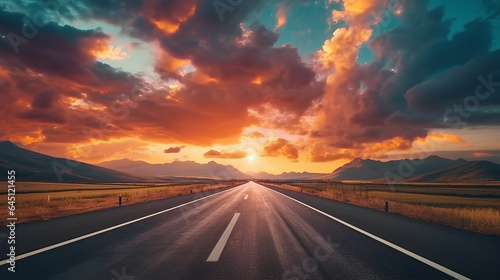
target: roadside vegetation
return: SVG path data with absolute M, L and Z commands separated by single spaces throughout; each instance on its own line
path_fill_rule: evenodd
M 139 184 L 135 183 L 125 184 L 90 184 L 56 183 L 26 182 L 17 182 L 16 187 L 16 198 L 15 211 L 18 223 L 30 222 L 51 219 L 57 217 L 72 215 L 107 208 L 118 207 L 120 195 L 122 198 L 122 206 L 171 197 L 234 186 L 242 183 L 240 182 L 218 182 L 199 184 L 201 183 L 153 183 Z M 8 212 L 7 203 L 7 194 L 4 192 L 0 194 L 0 217 L 7 217 Z M 0 220 L 0 226 L 6 225 L 6 220 Z
M 413 185 L 405 184 L 391 186 L 387 185 L 366 183 L 361 184 L 336 182 L 323 182 L 293 181 L 291 182 L 266 182 L 266 184 L 295 191 L 306 193 L 353 204 L 385 211 L 385 204 L 387 200 L 389 207 L 389 212 L 399 214 L 421 220 L 486 234 L 500 236 L 500 186 L 478 184 L 474 185 L 426 184 Z

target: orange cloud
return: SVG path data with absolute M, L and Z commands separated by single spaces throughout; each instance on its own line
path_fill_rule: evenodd
M 257 85 L 261 85 L 263 81 L 262 77 L 259 76 L 253 80 L 252 83 Z
M 359 144 L 354 147 L 343 149 L 328 147 L 324 144 L 320 142 L 313 143 L 310 153 L 310 160 L 313 162 L 320 162 L 333 161 L 341 159 L 352 159 L 357 157 L 370 158 L 382 158 L 387 157 L 385 153 L 396 150 L 408 150 L 412 149 L 414 143 L 421 145 L 430 145 L 429 140 L 456 143 L 464 143 L 465 141 L 461 138 L 452 134 L 429 133 L 426 138 L 416 138 L 415 140 L 411 140 L 398 136 L 380 142 Z
M 27 135 L 17 140 L 26 146 L 35 143 L 41 142 L 46 138 L 43 134 L 41 129 L 38 129 L 38 130 L 31 134 L 32 135 Z
M 92 56 L 97 57 L 105 57 L 106 55 L 109 51 L 109 47 L 108 42 L 110 41 L 110 37 L 106 37 L 105 39 L 101 39 L 93 40 L 87 39 L 85 40 L 88 45 L 88 51 Z
M 333 67 L 338 71 L 351 68 L 355 66 L 359 47 L 371 37 L 372 31 L 370 28 L 356 26 L 349 28 L 338 28 L 333 34 L 333 38 L 324 42 L 323 50 L 320 54 L 319 60 L 325 68 L 331 68 Z
M 437 142 L 444 142 L 448 143 L 457 144 L 465 143 L 465 140 L 455 135 L 451 134 L 445 134 L 441 133 L 429 132 L 426 137 L 421 137 L 417 138 L 414 142 L 418 145 L 430 147 L 431 146 Z
M 338 71 L 355 67 L 356 63 L 358 50 L 361 45 L 369 40 L 374 30 L 369 26 L 380 19 L 373 17 L 385 4 L 387 0 L 343 0 L 343 11 L 332 10 L 332 21 L 336 22 L 344 19 L 348 24 L 348 28 L 339 28 L 333 34 L 332 39 L 325 41 L 322 51 L 319 52 L 319 61 L 326 69 L 334 67 Z M 334 1 L 339 3 L 339 0 Z
M 265 136 L 262 133 L 255 131 L 253 132 L 252 132 L 249 134 L 245 135 L 246 137 L 253 138 L 262 138 Z
M 322 162 L 333 161 L 343 159 L 350 160 L 358 157 L 371 158 L 382 158 L 386 157 L 385 153 L 394 150 L 407 150 L 412 148 L 412 141 L 403 138 L 398 136 L 381 142 L 368 144 L 362 144 L 355 147 L 343 149 L 327 147 L 324 143 L 318 142 L 313 143 L 309 158 L 313 162 Z
M 146 17 L 150 18 L 151 22 L 160 30 L 166 35 L 171 35 L 177 32 L 182 24 L 191 18 L 195 14 L 196 10 L 196 4 L 191 1 L 184 1 L 177 6 L 175 12 L 169 13 L 170 12 L 165 13 L 163 9 L 158 7 L 161 3 L 155 3 L 156 1 L 152 0 L 150 5 L 145 6 L 143 14 Z
M 365 152 L 370 153 L 377 153 L 390 151 L 395 150 L 403 150 L 410 149 L 412 146 L 412 141 L 405 139 L 401 137 L 394 137 L 394 138 L 387 140 L 368 146 Z
M 324 43 L 322 51 L 319 52 L 319 62 L 327 69 L 334 67 L 337 71 L 342 71 L 342 69 L 349 69 L 356 66 L 357 54 L 361 45 L 369 40 L 372 34 L 373 30 L 369 25 L 378 20 L 372 16 L 385 4 L 386 0 L 344 0 L 343 5 L 344 11 L 332 10 L 332 21 L 337 22 L 344 19 L 348 24 L 348 28 L 340 28 L 335 31 L 332 38 Z M 333 79 L 332 75 L 329 80 Z
M 298 159 L 298 152 L 297 148 L 290 143 L 290 142 L 285 139 L 281 138 L 275 138 L 270 141 L 263 149 L 263 156 L 268 156 L 273 157 L 284 156 L 289 159 L 296 160 Z
M 335 152 L 331 152 L 324 149 L 326 148 L 320 143 L 314 143 L 309 156 L 309 160 L 312 162 L 325 162 L 338 160 L 342 159 L 346 159 L 348 160 L 352 159 L 356 157 L 352 150 L 345 149 L 341 149 Z
M 247 152 L 243 151 L 238 151 L 240 150 L 230 152 L 226 151 L 219 152 L 219 151 L 214 150 L 210 150 L 204 154 L 204 157 L 207 158 L 213 158 L 232 159 L 238 159 L 245 158 L 248 154 Z
M 213 82 L 217 83 L 218 81 L 218 80 L 198 70 L 196 70 L 190 73 L 190 82 L 192 82 L 198 84 L 204 84 Z
M 7 77 L 9 74 L 9 72 L 5 69 L 0 66 L 0 76 L 5 77 Z
M 186 60 L 178 59 L 171 55 L 167 52 L 163 50 L 160 50 L 159 56 L 157 61 L 156 63 L 156 67 L 157 71 L 162 72 L 171 73 L 175 73 L 181 68 L 189 64 L 189 60 Z
M 111 45 L 98 45 L 93 49 L 92 48 L 91 53 L 96 57 L 102 59 L 118 60 L 122 60 L 130 57 L 130 54 L 122 50 L 123 46 L 114 47 Z
M 277 23 L 275 29 L 276 30 L 282 27 L 286 24 L 287 20 L 286 15 L 287 17 L 288 5 L 284 4 L 280 4 L 279 7 L 277 14 L 276 13 L 277 19 Z
M 186 147 L 184 146 L 178 146 L 174 147 L 170 147 L 164 150 L 164 153 L 178 153 L 184 148 Z
M 152 20 L 153 24 L 159 29 L 162 30 L 165 34 L 169 35 L 174 33 L 179 29 L 180 25 L 179 23 L 173 23 L 167 20 Z
M 386 4 L 387 0 L 347 0 L 342 2 L 342 10 L 332 12 L 332 21 L 345 20 L 345 27 L 337 29 L 330 40 L 325 41 L 323 49 L 318 52 L 316 57 L 319 66 L 328 76 L 324 95 L 314 121 L 310 134 L 315 142 L 325 141 L 333 154 L 329 154 L 326 158 L 343 157 L 337 154 L 340 149 L 353 149 L 356 156 L 364 153 L 369 155 L 378 156 L 387 151 L 397 149 L 409 149 L 416 138 L 428 134 L 426 129 L 416 126 L 391 125 L 389 119 L 395 110 L 393 104 L 388 104 L 396 98 L 389 95 L 390 88 L 386 88 L 387 82 L 395 72 L 384 69 L 380 69 L 378 65 L 358 65 L 358 55 L 360 47 L 368 42 L 373 35 L 374 25 L 380 20 L 381 10 Z
M 465 141 L 465 140 L 455 135 L 451 134 L 430 133 L 429 133 L 426 138 L 427 140 L 431 140 L 447 142 L 454 143 L 464 143 Z
M 82 143 L 66 145 L 60 145 L 65 148 L 63 156 L 68 157 L 73 159 L 90 163 L 97 163 L 105 161 L 125 158 L 132 159 L 142 159 L 147 158 L 150 156 L 148 148 L 149 143 L 144 142 L 131 138 L 125 139 L 109 139 L 109 141 L 94 141 L 90 143 Z
M 334 10 L 332 14 L 332 18 L 340 19 L 344 19 L 351 23 L 360 24 L 365 25 L 372 21 L 378 21 L 378 18 L 372 17 L 377 14 L 376 12 L 386 5 L 387 0 L 343 0 L 343 11 L 338 11 Z M 340 2 L 340 0 L 335 0 L 336 3 Z

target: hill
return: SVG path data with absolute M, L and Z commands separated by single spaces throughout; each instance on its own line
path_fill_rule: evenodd
M 153 181 L 155 179 L 138 176 L 85 163 L 76 161 L 72 161 L 62 158 L 57 158 L 18 147 L 14 144 L 8 141 L 0 142 L 0 178 L 5 181 L 7 177 L 7 170 L 15 170 L 16 174 L 16 181 L 41 181 L 60 182 L 64 181 L 69 182 L 136 182 Z
M 472 162 L 467 162 L 451 167 L 411 178 L 409 181 L 428 182 L 440 182 L 463 181 L 500 181 L 500 165 L 487 161 L 470 161 Z
M 133 174 L 144 176 L 151 176 L 164 178 L 169 177 L 186 177 L 207 178 L 224 180 L 225 179 L 249 179 L 252 178 L 230 165 L 222 165 L 212 161 L 205 164 L 197 163 L 193 161 L 175 161 L 171 163 L 156 164 L 152 164 L 142 161 L 135 161 L 127 159 L 122 159 L 104 162 L 97 164 L 102 167 L 124 171 Z
M 406 181 L 419 182 L 446 182 L 469 181 L 493 181 L 500 180 L 500 165 L 487 161 L 467 161 L 463 159 L 452 160 L 435 156 L 430 156 L 424 159 L 420 159 L 410 160 L 406 159 L 389 161 L 385 162 L 368 159 L 357 158 L 350 162 L 338 168 L 331 173 L 323 176 L 318 177 L 315 179 L 346 180 L 385 180 L 387 174 L 396 177 L 402 178 Z

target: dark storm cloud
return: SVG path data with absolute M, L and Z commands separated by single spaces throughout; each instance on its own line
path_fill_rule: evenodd
M 257 125 L 304 133 L 308 129 L 311 136 L 324 141 L 328 147 L 362 149 L 367 145 L 400 137 L 390 147 L 409 147 L 413 139 L 426 136 L 430 128 L 450 126 L 442 120 L 444 112 L 456 104 L 463 104 L 481 82 L 477 77 L 499 81 L 499 52 L 491 49 L 493 37 L 491 20 L 478 18 L 465 25 L 462 31 L 452 34 L 443 6 L 428 10 L 426 1 L 403 1 L 402 11 L 396 27 L 373 38 L 369 46 L 375 53 L 373 63 L 351 67 L 327 85 L 319 79 L 312 67 L 304 63 L 297 49 L 290 45 L 276 46 L 280 34 L 257 22 L 245 27 L 241 23 L 262 7 L 264 1 L 243 1 L 225 14 L 222 21 L 211 0 L 162 1 L 84 0 L 68 3 L 62 16 L 68 19 L 101 20 L 120 27 L 123 33 L 149 43 L 158 43 L 163 58 L 156 61 L 156 68 L 164 80 L 177 80 L 182 87 L 158 89 L 136 101 L 127 96 L 135 87 L 149 88 L 148 83 L 139 77 L 97 61 L 96 55 L 107 48 L 111 37 L 99 30 L 84 30 L 52 22 L 38 28 L 37 35 L 19 46 L 19 54 L 15 53 L 9 41 L 0 38 L 0 84 L 4 91 L 0 96 L 0 107 L 7 117 L 0 120 L 10 135 L 28 135 L 32 129 L 25 121 L 30 121 L 42 130 L 47 142 L 76 142 L 89 140 L 82 130 L 99 129 L 103 119 L 109 119 L 113 129 L 101 136 L 103 140 L 131 137 L 163 143 L 175 141 L 198 145 L 236 142 L 245 127 Z M 500 99 L 492 93 L 464 121 L 465 125 L 485 123 L 494 124 L 499 118 Z M 0 10 L 0 34 L 20 33 L 24 25 L 23 14 Z M 297 159 L 298 154 L 284 138 L 268 148 L 268 154 Z M 314 129 L 301 127 L 300 117 L 313 107 L 322 121 Z M 355 153 L 322 154 L 317 157 L 326 160 L 349 157 Z M 264 121 L 250 111 L 263 115 L 276 108 L 278 112 Z M 191 64 L 196 70 L 186 74 L 180 67 Z M 492 1 L 485 1 L 486 7 L 493 7 Z M 8 107 L 13 101 L 17 110 Z
M 337 75 L 327 91 L 325 102 L 325 119 L 318 128 L 311 133 L 312 137 L 326 139 L 333 148 L 355 148 L 354 143 L 364 143 L 368 145 L 399 137 L 410 142 L 419 137 L 425 137 L 431 128 L 451 127 L 451 123 L 444 122 L 443 115 L 448 108 L 454 108 L 454 104 L 463 104 L 468 96 L 474 96 L 476 87 L 482 83 L 478 79 L 481 75 L 486 81 L 491 73 L 493 82 L 500 82 L 500 64 L 498 51 L 491 50 L 493 40 L 491 22 L 485 19 L 478 18 L 466 24 L 463 31 L 452 34 L 450 28 L 451 20 L 446 19 L 444 7 L 427 8 L 427 1 L 402 1 L 402 13 L 399 17 L 400 24 L 392 29 L 377 36 L 370 41 L 369 46 L 376 54 L 373 63 L 365 65 L 356 65 L 341 75 Z M 463 119 L 462 125 L 476 125 L 480 123 L 492 123 L 499 119 L 500 99 L 492 94 Z
M 482 0 L 482 3 L 487 13 L 489 13 L 489 14 L 488 18 L 491 19 L 498 17 L 500 14 L 500 1 L 496 0 Z
M 105 20 L 122 27 L 124 32 L 146 41 L 159 40 L 164 51 L 176 59 L 189 60 L 191 64 L 205 74 L 218 80 L 236 82 L 249 82 L 264 74 L 264 81 L 273 86 L 292 87 L 307 85 L 314 81 L 315 75 L 313 70 L 304 65 L 296 49 L 289 46 L 279 47 L 274 47 L 279 35 L 263 26 L 257 23 L 251 25 L 248 34 L 248 41 L 243 44 L 245 32 L 240 25 L 248 15 L 260 9 L 264 1 L 242 1 L 232 10 L 225 13 L 224 20 L 221 21 L 212 1 L 186 0 L 188 1 L 122 1 L 119 9 L 110 9 L 113 2 L 85 1 L 81 2 L 86 8 L 81 11 L 82 16 Z M 167 26 L 173 30 L 167 33 L 158 26 L 162 24 Z M 170 73 L 164 76 L 170 78 L 180 78 L 174 73 Z M 157 69 L 165 69 L 159 65 Z M 131 14 L 127 11 L 136 11 Z
M 48 23 L 40 27 L 36 25 L 20 13 L 12 13 L 0 10 L 0 33 L 5 34 L 6 38 L 0 39 L 0 54 L 4 64 L 21 69 L 30 69 L 36 72 L 52 75 L 83 83 L 99 83 L 101 79 L 99 75 L 103 74 L 96 62 L 94 52 L 107 47 L 107 42 L 111 37 L 97 30 L 81 30 L 67 25 L 61 26 L 53 22 Z
M 26 44 L 19 45 L 19 54 L 13 52 L 11 46 L 4 39 L 0 49 L 0 74 L 9 79 L 2 79 L 4 92 L 0 95 L 2 111 L 8 116 L 0 121 L 3 127 L 8 128 L 8 137 L 14 139 L 33 134 L 33 127 L 39 129 L 47 142 L 72 143 L 93 140 L 105 140 L 130 137 L 159 142 L 176 141 L 201 145 L 207 145 L 219 141 L 236 142 L 244 127 L 260 122 L 248 113 L 248 108 L 257 108 L 267 104 L 299 116 L 308 108 L 313 100 L 322 95 L 322 84 L 314 80 L 314 72 L 302 62 L 296 49 L 289 46 L 278 48 L 272 47 L 279 35 L 258 24 L 254 24 L 248 35 L 248 46 L 240 46 L 234 41 L 242 39 L 243 31 L 237 26 L 237 37 L 229 43 L 220 42 L 240 58 L 233 61 L 228 59 L 214 66 L 213 75 L 221 80 L 215 83 L 195 83 L 190 80 L 191 73 L 179 80 L 185 85 L 178 90 L 164 89 L 152 89 L 140 78 L 95 60 L 97 53 L 106 49 L 109 36 L 98 30 L 82 30 L 68 26 L 61 26 L 53 22 L 40 27 L 36 35 Z M 2 34 L 22 29 L 23 14 L 2 11 Z M 210 65 L 202 57 L 204 53 L 200 52 L 192 54 L 200 60 L 200 72 L 207 69 L 205 75 L 210 77 Z M 132 91 L 137 87 L 148 93 L 137 100 L 132 99 Z M 258 75 L 262 84 L 251 83 Z M 249 60 L 243 56 L 248 53 L 254 54 Z M 223 70 L 229 66 L 236 74 Z M 235 76 L 235 82 L 224 76 Z M 15 101 L 16 106 L 7 106 Z M 207 49 L 208 53 L 216 50 Z

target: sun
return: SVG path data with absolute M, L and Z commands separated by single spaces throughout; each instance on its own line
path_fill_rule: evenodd
M 251 162 L 255 160 L 256 156 L 251 154 L 252 155 L 248 155 L 247 158 L 248 161 Z

